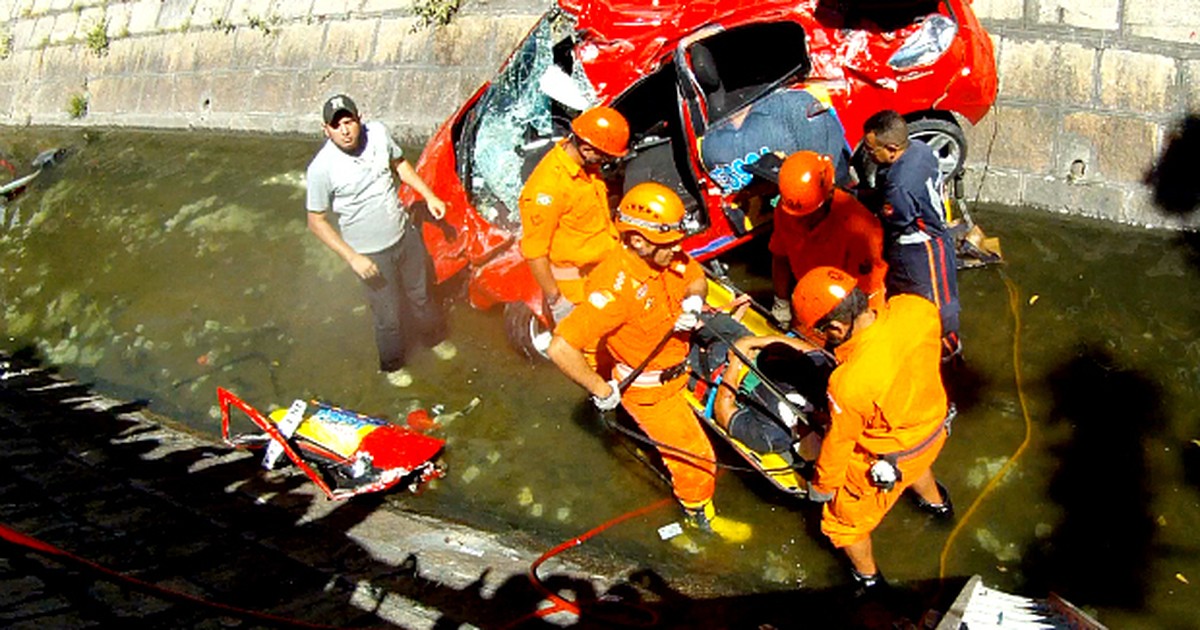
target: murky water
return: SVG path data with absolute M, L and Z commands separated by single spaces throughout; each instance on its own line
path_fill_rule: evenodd
M 219 434 L 215 387 L 225 386 L 263 410 L 310 397 L 398 420 L 417 407 L 441 406 L 449 476 L 416 498 L 396 493 L 389 500 L 399 507 L 474 523 L 547 547 L 667 495 L 657 478 L 629 454 L 627 443 L 605 434 L 583 404 L 583 394 L 547 364 L 525 364 L 506 346 L 500 312 L 475 312 L 445 288 L 458 358 L 444 363 L 423 352 L 415 361 L 416 385 L 399 391 L 377 375 L 369 312 L 352 272 L 305 230 L 302 175 L 318 139 L 210 134 L 5 129 L 0 152 L 20 170 L 43 148 L 70 147 L 70 155 L 6 208 L 0 222 L 0 344 L 9 351 L 34 346 L 46 361 L 116 397 L 149 399 L 151 409 L 216 438 Z M 906 503 L 895 509 L 875 535 L 877 557 L 893 582 L 934 578 L 978 573 L 999 588 L 1040 596 L 1052 589 L 1098 613 L 1112 627 L 1194 627 L 1200 580 L 1200 444 L 1200 362 L 1198 280 L 1191 252 L 1169 235 L 1056 217 L 977 208 L 975 218 L 1003 242 L 1007 266 L 962 272 L 963 331 L 969 368 L 957 396 L 962 414 L 935 470 L 953 493 L 962 525 L 956 530 L 933 526 Z M 678 518 L 665 508 L 621 525 L 588 542 L 587 548 L 675 578 L 688 574 L 692 587 L 727 593 L 828 586 L 845 581 L 839 561 L 815 533 L 815 516 L 758 480 L 733 471 L 719 477 L 717 501 L 723 514 L 752 523 L 756 535 L 740 547 L 702 541 L 698 554 L 660 541 L 655 529 Z M 732 259 L 732 272 L 748 289 L 768 287 L 761 255 L 745 252 Z M 1019 385 L 1014 364 L 1015 329 L 1006 277 L 1011 281 L 1020 318 Z M 977 502 L 989 481 L 1021 448 L 1028 427 L 1030 438 L 1005 477 Z M 459 415 L 477 397 L 481 405 Z

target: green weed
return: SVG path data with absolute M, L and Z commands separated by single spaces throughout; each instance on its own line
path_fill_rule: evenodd
M 434 26 L 444 26 L 450 23 L 460 8 L 461 0 L 417 0 L 414 5 L 413 10 L 419 21 L 413 28 L 414 32 L 422 28 Z
M 85 40 L 86 46 L 92 53 L 98 57 L 104 56 L 108 54 L 109 46 L 110 42 L 108 37 L 107 30 L 109 23 L 107 19 L 96 20 L 86 34 Z
M 70 97 L 66 111 L 71 119 L 80 119 L 87 115 L 89 106 L 88 97 L 83 94 L 75 94 Z

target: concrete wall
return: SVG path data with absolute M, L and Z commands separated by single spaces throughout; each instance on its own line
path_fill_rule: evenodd
M 451 26 L 421 29 L 411 0 L 0 0 L 0 124 L 105 125 L 314 133 L 318 127 L 317 108 L 325 96 L 343 90 L 355 96 L 366 116 L 387 121 L 407 140 L 426 136 L 494 71 L 551 0 L 466 0 Z M 1176 227 L 1184 225 L 1155 211 L 1142 180 L 1174 128 L 1187 113 L 1200 111 L 1200 0 L 975 0 L 974 7 L 995 39 L 1001 90 L 995 109 L 967 134 L 970 142 L 966 191 L 969 199 L 1092 215 L 1130 223 Z M 71 100 L 87 97 L 88 115 L 78 120 L 67 115 Z

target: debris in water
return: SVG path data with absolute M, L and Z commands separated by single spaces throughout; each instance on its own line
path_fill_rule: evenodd
M 669 540 L 683 533 L 682 527 L 679 522 L 673 522 L 669 524 L 661 527 L 657 531 L 661 540 Z
M 1167 525 L 1167 521 L 1164 515 L 1159 515 L 1156 520 L 1156 522 L 1160 527 L 1164 527 Z
M 532 504 L 534 500 L 532 491 L 530 487 L 527 486 L 520 489 L 518 496 L 518 504 L 523 507 L 527 506 Z
M 538 503 L 534 503 L 530 510 L 531 517 L 539 518 L 543 515 L 544 511 L 542 504 Z
M 478 477 L 481 471 L 477 466 L 472 465 L 463 472 L 462 479 L 464 483 L 468 484 Z
M 408 413 L 406 417 L 406 421 L 409 427 L 418 431 L 426 431 L 438 427 L 437 423 L 433 421 L 426 410 L 418 408 Z
M 557 509 L 556 512 L 556 519 L 561 522 L 565 522 L 569 518 L 570 514 L 570 508 L 565 506 Z
M 1181 573 L 1176 573 L 1175 578 L 1180 582 L 1184 584 L 1190 584 L 1189 580 Z
M 1033 294 L 1029 299 L 1028 305 L 1033 306 L 1040 298 L 1041 297 L 1037 294 Z

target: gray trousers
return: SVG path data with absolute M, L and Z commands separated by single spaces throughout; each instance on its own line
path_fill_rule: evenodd
M 418 228 L 410 224 L 397 243 L 379 252 L 366 254 L 379 268 L 380 276 L 364 282 L 368 299 L 374 318 L 374 326 L 380 369 L 386 372 L 397 370 L 405 365 L 410 348 L 416 343 L 433 345 L 441 341 L 445 333 L 444 321 L 439 307 L 429 296 L 428 255 Z

